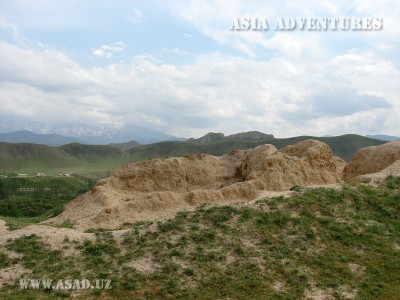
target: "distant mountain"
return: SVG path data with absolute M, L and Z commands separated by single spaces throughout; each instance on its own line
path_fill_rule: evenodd
M 366 137 L 376 139 L 387 141 L 398 140 L 400 140 L 400 137 L 396 136 L 392 136 L 386 135 L 377 134 L 375 135 L 366 135 Z
M 202 144 L 205 143 L 210 143 L 222 141 L 227 140 L 248 141 L 267 140 L 272 139 L 275 137 L 271 134 L 265 134 L 261 132 L 255 131 L 250 131 L 248 132 L 244 132 L 230 135 L 226 136 L 222 133 L 216 133 L 210 132 L 205 135 L 202 137 L 196 139 L 192 138 L 191 138 L 185 141 L 189 142 L 200 143 Z
M 78 142 L 82 143 L 84 141 L 78 140 L 80 139 L 68 137 L 56 134 L 37 134 L 33 132 L 26 130 L 19 131 L 8 133 L 0 133 L 0 142 L 23 143 L 29 143 L 42 144 L 50 146 L 58 146 L 74 142 Z
M 127 124 L 116 124 L 112 123 L 108 124 L 51 124 L 38 122 L 22 121 L 12 121 L 0 120 L 0 132 L 10 132 L 22 130 L 28 130 L 40 134 L 56 134 L 77 139 L 86 143 L 93 144 L 99 144 L 122 143 L 134 140 L 144 144 L 170 140 L 185 140 L 183 139 L 154 130 L 139 126 Z

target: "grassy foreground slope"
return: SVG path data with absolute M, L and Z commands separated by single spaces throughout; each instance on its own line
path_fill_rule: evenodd
M 97 289 L 81 291 L 80 299 L 174 299 L 297 299 L 314 298 L 325 299 L 329 297 L 336 299 L 397 299 L 400 292 L 400 178 L 391 177 L 387 182 L 377 187 L 359 184 L 344 187 L 339 190 L 322 188 L 299 190 L 289 198 L 277 197 L 239 206 L 201 206 L 192 212 L 180 212 L 172 219 L 150 223 L 126 224 L 127 232 L 117 235 L 96 229 L 96 240 L 79 242 L 65 239 L 63 249 L 77 251 L 77 255 L 64 256 L 63 251 L 53 251 L 39 236 L 31 235 L 8 241 L 6 249 L 20 254 L 13 259 L 0 249 L 1 269 L 15 264 L 21 264 L 32 273 L 28 278 L 50 278 L 54 280 L 74 278 L 108 278 L 113 282 L 110 290 Z M 0 289 L 0 296 L 9 299 L 53 299 L 70 296 L 70 291 L 42 290 L 20 290 L 18 281 Z

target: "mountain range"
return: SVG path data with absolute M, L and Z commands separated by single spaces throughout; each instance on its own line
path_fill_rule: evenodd
M 28 130 L 23 130 L 9 133 L 0 133 L 0 142 L 21 143 L 29 143 L 42 144 L 50 146 L 58 146 L 75 142 L 80 143 L 86 143 L 81 140 L 76 138 L 68 137 L 56 134 L 37 134 Z
M 376 139 L 387 141 L 400 140 L 400 137 L 398 136 L 394 136 L 378 134 L 374 134 L 376 135 L 366 135 L 366 137 Z
M 184 141 L 201 144 L 206 143 L 232 140 L 241 141 L 252 141 L 273 139 L 274 135 L 255 131 L 251 131 L 243 133 L 238 133 L 226 136 L 222 133 L 215 133 L 211 132 L 202 137 L 186 139 L 167 134 L 162 132 L 139 126 L 130 124 L 119 124 L 115 123 L 101 124 L 59 124 L 1 118 L 0 121 L 0 142 L 11 142 L 16 143 L 21 142 L 43 144 L 50 146 L 59 146 L 71 143 L 75 143 L 101 145 L 113 144 L 132 143 L 127 148 L 132 148 L 133 143 L 143 144 L 147 144 L 165 141 Z M 367 135 L 368 138 L 377 139 L 387 141 L 400 139 L 400 137 L 380 134 L 374 135 Z
M 130 141 L 136 141 L 142 144 L 145 144 L 169 140 L 185 140 L 185 139 L 170 135 L 162 132 L 139 126 L 130 124 L 118 124 L 114 123 L 104 124 L 58 124 L 24 121 L 0 120 L 0 132 L 9 134 L 4 138 L 0 137 L 0 141 L 21 142 L 27 142 L 40 143 L 52 146 L 62 145 L 71 142 L 77 142 L 89 144 L 99 144 L 122 143 Z M 36 136 L 33 134 L 42 135 L 48 135 L 50 134 L 58 136 Z M 25 135 L 28 138 L 24 140 L 20 138 Z M 64 141 L 60 136 L 65 137 Z M 27 134 L 28 130 L 32 134 Z

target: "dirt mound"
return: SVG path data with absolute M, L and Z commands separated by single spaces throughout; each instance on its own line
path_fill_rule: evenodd
M 254 198 L 262 191 L 285 191 L 296 185 L 315 185 L 341 183 L 331 149 L 326 144 L 313 140 L 306 140 L 278 151 L 273 145 L 262 145 L 253 149 L 233 151 L 221 157 L 203 154 L 196 154 L 178 158 L 161 158 L 130 164 L 125 164 L 116 169 L 110 178 L 104 179 L 98 182 L 91 192 L 82 195 L 67 205 L 65 211 L 54 219 L 49 221 L 58 223 L 68 219 L 76 222 L 78 228 L 83 229 L 99 227 L 110 228 L 115 228 L 126 222 L 155 219 L 180 210 L 191 209 L 201 203 L 223 203 L 248 201 Z
M 400 176 L 400 160 L 398 160 L 392 164 L 388 167 L 384 169 L 379 172 L 370 174 L 360 175 L 353 178 L 351 179 L 361 182 L 371 183 L 376 184 L 385 181 L 387 177 L 391 175 L 396 176 Z
M 360 175 L 376 173 L 388 167 L 400 159 L 400 141 L 392 141 L 379 146 L 373 146 L 360 149 L 353 158 L 351 162 L 344 167 L 343 173 L 343 177 L 346 181 L 354 178 Z
M 343 174 L 343 171 L 347 163 L 346 162 L 346 161 L 341 158 L 337 156 L 333 156 L 335 157 L 333 159 L 336 166 L 336 171 L 342 178 Z

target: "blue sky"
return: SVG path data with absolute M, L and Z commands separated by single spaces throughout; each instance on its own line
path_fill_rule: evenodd
M 37 1 L 0 0 L 0 115 L 5 118 L 61 123 L 131 123 L 185 137 L 196 137 L 211 131 L 229 134 L 242 131 L 257 130 L 283 137 L 298 135 L 336 135 L 348 133 L 368 134 L 381 133 L 400 135 L 400 44 L 400 1 L 300 1 L 292 2 L 260 1 L 52 1 Z M 383 20 L 383 29 L 374 31 L 299 31 L 274 31 L 275 20 L 281 17 L 320 17 L 379 18 Z M 270 27 L 268 31 L 230 31 L 233 19 L 246 18 L 267 18 Z

